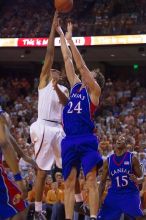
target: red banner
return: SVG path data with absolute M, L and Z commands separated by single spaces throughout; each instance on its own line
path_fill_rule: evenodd
M 18 41 L 18 45 L 16 46 L 21 47 L 46 47 L 48 42 L 48 39 L 46 38 L 19 38 Z

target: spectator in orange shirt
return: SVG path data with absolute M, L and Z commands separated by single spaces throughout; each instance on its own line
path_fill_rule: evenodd
M 52 185 L 52 189 L 48 191 L 46 201 L 47 205 L 46 208 L 48 211 L 48 213 L 51 209 L 51 220 L 60 220 L 65 219 L 65 215 L 64 204 L 64 190 L 61 190 L 62 187 L 64 187 L 62 176 L 63 175 L 59 172 L 58 171 L 55 175 L 55 179 L 59 182 L 53 182 Z M 58 183 L 60 184 L 60 188 L 58 187 Z
M 64 184 L 63 180 L 62 175 L 60 172 L 56 172 L 55 175 L 55 179 L 58 185 L 58 189 L 63 190 L 64 190 Z
M 55 182 L 53 182 L 52 185 L 52 189 L 48 191 L 46 199 L 46 203 L 52 205 L 58 202 L 64 203 L 62 202 L 64 202 L 64 192 L 62 190 L 58 189 L 58 184 Z
M 48 191 L 52 189 L 52 186 L 53 180 L 51 175 L 48 175 L 46 179 L 46 181 L 44 191 L 46 197 L 48 192 Z

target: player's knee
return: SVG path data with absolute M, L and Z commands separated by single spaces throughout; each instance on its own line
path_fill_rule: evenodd
M 68 189 L 75 189 L 76 175 L 76 173 L 75 172 L 71 172 L 71 173 L 65 182 L 65 188 Z
M 71 190 L 75 189 L 75 181 L 73 177 L 69 177 L 65 182 L 65 189 L 70 189 Z
M 75 187 L 75 185 L 74 184 L 70 182 L 66 182 L 65 185 L 65 190 L 68 191 L 74 191 Z
M 91 174 L 87 175 L 86 179 L 87 187 L 91 189 L 92 188 L 96 188 L 97 187 L 97 183 L 96 178 L 94 175 L 90 173 Z

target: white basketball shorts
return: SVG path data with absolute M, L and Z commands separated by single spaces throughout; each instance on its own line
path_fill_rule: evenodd
M 36 162 L 39 168 L 43 170 L 50 170 L 54 162 L 55 162 L 57 167 L 61 168 L 62 167 L 61 163 L 61 142 L 65 135 L 61 124 L 48 121 L 46 121 L 38 119 L 37 121 L 33 123 L 30 127 L 30 132 L 31 140 L 34 145 L 35 155 Z

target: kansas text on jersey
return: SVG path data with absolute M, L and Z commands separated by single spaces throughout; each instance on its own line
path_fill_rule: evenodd
M 125 154 L 119 157 L 114 154 L 112 155 L 108 158 L 109 174 L 111 181 L 112 182 L 109 191 L 118 193 L 119 192 L 125 192 L 138 191 L 138 189 L 136 185 L 133 181 L 130 180 L 130 178 L 129 174 L 133 174 L 132 165 L 132 158 L 133 154 L 130 152 L 126 152 Z
M 76 135 L 89 134 L 94 132 L 94 128 L 93 115 L 95 111 L 96 108 L 91 101 L 88 93 L 86 88 L 85 87 L 81 89 L 82 83 L 77 83 L 72 89 L 70 95 L 70 97 L 68 103 L 65 107 L 63 111 L 63 120 L 64 130 L 67 136 L 74 135 Z

